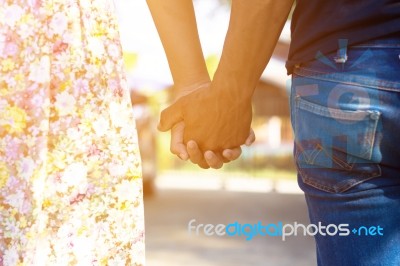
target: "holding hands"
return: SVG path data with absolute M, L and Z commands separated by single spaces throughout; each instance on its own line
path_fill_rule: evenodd
M 230 21 L 221 58 L 212 83 L 209 83 L 209 78 L 199 39 L 192 0 L 170 0 L 166 1 L 152 0 L 147 0 L 151 12 L 165 50 L 175 85 L 179 88 L 193 88 L 194 84 L 206 84 L 183 94 L 176 102 L 162 112 L 159 127 L 161 131 L 172 130 L 171 139 L 171 151 L 183 159 L 188 159 L 204 168 L 220 168 L 222 164 L 238 158 L 241 152 L 240 145 L 245 144 L 251 144 L 254 140 L 254 134 L 250 128 L 252 116 L 251 100 L 255 87 L 271 56 L 284 24 L 293 4 L 293 0 L 276 1 L 272 0 L 255 0 L 251 1 L 239 0 L 232 0 Z
M 187 93 L 183 96 L 179 97 L 177 101 L 162 112 L 159 125 L 159 130 L 164 131 L 171 130 L 171 152 L 177 155 L 182 159 L 189 159 L 194 163 L 203 168 L 218 168 L 222 167 L 223 163 L 237 159 L 241 153 L 240 145 L 250 145 L 255 139 L 254 133 L 250 127 L 252 115 L 251 102 L 239 101 L 234 98 L 227 97 L 225 92 L 218 88 L 212 86 L 214 85 L 208 82 Z

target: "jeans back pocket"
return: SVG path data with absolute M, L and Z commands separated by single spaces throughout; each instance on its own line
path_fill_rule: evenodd
M 377 111 L 373 110 L 345 110 L 332 108 L 308 101 L 299 96 L 295 96 L 293 113 L 295 137 L 295 157 L 298 171 L 304 183 L 325 191 L 333 193 L 338 193 L 343 192 L 364 181 L 382 175 L 378 164 L 379 160 L 373 156 L 374 145 L 376 133 L 381 114 Z

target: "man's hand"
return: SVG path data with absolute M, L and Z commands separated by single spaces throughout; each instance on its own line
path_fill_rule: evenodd
M 230 149 L 225 149 L 221 154 L 220 152 L 208 151 L 202 152 L 195 141 L 192 140 L 187 143 L 184 143 L 184 136 L 185 126 L 184 122 L 179 122 L 173 126 L 171 130 L 170 151 L 181 159 L 185 161 L 189 159 L 194 164 L 196 164 L 205 169 L 211 168 L 218 169 L 222 167 L 224 163 L 227 163 L 235 160 L 240 157 L 242 151 L 240 146 Z M 210 80 L 206 80 L 202 82 L 198 82 L 192 85 L 179 88 L 177 98 L 178 99 L 195 91 L 201 88 L 210 86 Z M 245 144 L 249 146 L 255 141 L 255 136 L 252 129 Z
M 252 116 L 251 103 L 249 100 L 238 100 L 219 90 L 213 89 L 210 87 L 203 87 L 181 98 L 162 112 L 159 126 L 159 130 L 164 131 L 168 131 L 176 124 L 182 121 L 185 123 L 184 134 L 184 143 L 188 143 L 189 139 L 195 141 L 203 152 L 209 150 L 220 153 L 225 149 L 229 149 L 237 147 L 245 143 L 249 135 Z

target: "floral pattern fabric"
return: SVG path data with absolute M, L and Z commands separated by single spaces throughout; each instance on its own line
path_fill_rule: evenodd
M 124 74 L 119 36 L 113 2 L 108 0 L 0 0 L 0 265 L 144 265 L 144 226 L 141 172 L 136 130 L 131 108 L 129 92 Z

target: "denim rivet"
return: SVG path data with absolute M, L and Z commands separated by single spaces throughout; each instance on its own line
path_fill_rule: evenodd
M 377 112 L 373 112 L 370 114 L 370 118 L 373 120 L 378 120 L 379 118 L 379 113 Z

